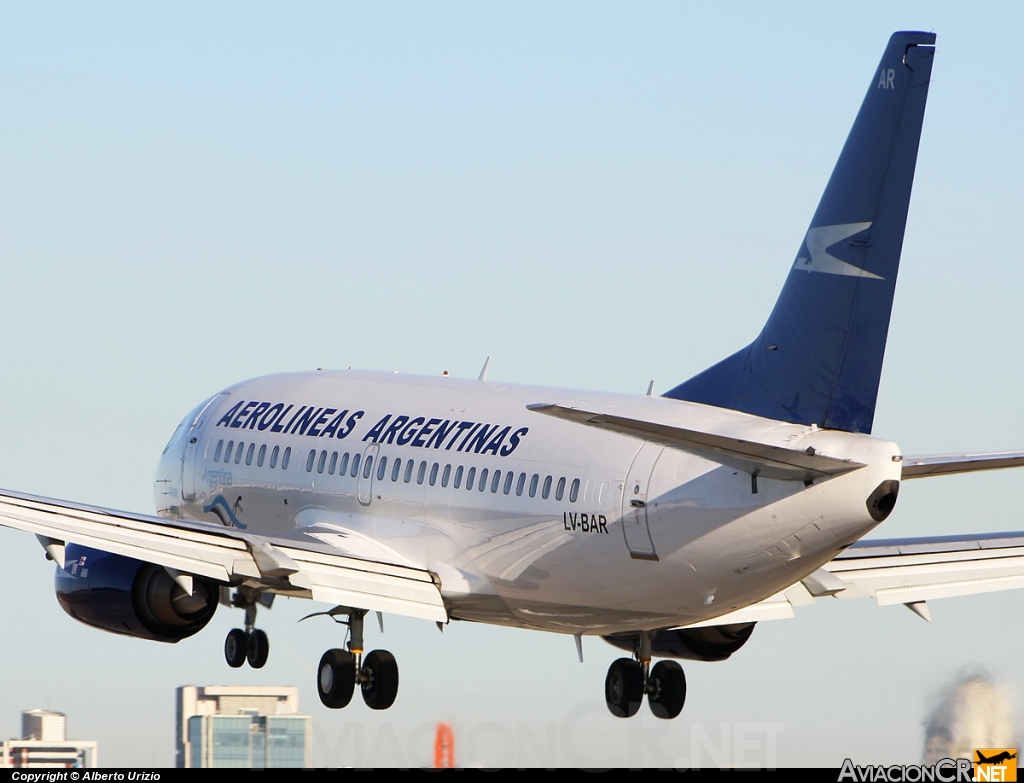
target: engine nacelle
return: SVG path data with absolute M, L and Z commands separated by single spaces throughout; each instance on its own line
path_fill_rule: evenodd
M 61 607 L 73 618 L 93 627 L 119 634 L 162 642 L 177 642 L 196 633 L 206 626 L 216 611 L 220 589 L 216 582 L 202 577 L 193 577 L 194 592 L 190 596 L 173 580 L 165 568 L 139 560 L 77 545 L 67 545 L 65 552 L 65 568 L 57 568 L 55 582 L 56 595 Z
M 720 661 L 728 658 L 746 643 L 753 631 L 755 623 L 736 624 L 685 629 L 677 629 L 656 632 L 652 640 L 652 654 L 657 657 L 704 661 Z M 614 646 L 632 653 L 637 648 L 639 639 L 636 633 L 601 637 Z

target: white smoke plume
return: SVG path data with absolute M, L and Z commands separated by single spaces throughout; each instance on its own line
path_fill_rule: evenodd
M 925 721 L 924 764 L 932 764 L 943 758 L 973 758 L 973 748 L 990 748 L 1017 747 L 1017 737 L 1014 724 L 1014 707 L 1009 689 L 997 683 L 985 672 L 971 672 L 963 675 L 939 694 L 935 706 Z

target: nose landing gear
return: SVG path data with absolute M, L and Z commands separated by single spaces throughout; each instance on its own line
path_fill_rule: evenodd
M 651 632 L 640 632 L 636 659 L 619 658 L 611 664 L 605 682 L 605 699 L 610 712 L 617 717 L 626 718 L 635 715 L 645 694 L 652 713 L 658 718 L 669 719 L 677 717 L 684 706 L 686 695 L 686 684 L 684 672 L 678 662 L 667 660 L 659 662 L 651 669 Z
M 318 668 L 317 689 L 322 703 L 328 708 L 337 709 L 348 706 L 358 682 L 364 701 L 371 709 L 382 710 L 391 707 L 397 696 L 399 680 L 398 669 L 394 656 L 386 650 L 375 650 L 363 655 L 363 619 L 367 611 L 340 607 L 330 613 L 335 618 L 341 614 L 347 614 L 350 636 L 346 650 L 332 649 L 323 654 Z
M 230 605 L 245 609 L 245 629 L 232 629 L 226 637 L 224 647 L 225 659 L 230 667 L 239 668 L 247 661 L 252 668 L 260 669 L 266 664 L 269 653 L 269 639 L 264 631 L 254 628 L 258 601 L 269 608 L 273 600 L 273 594 L 257 593 L 248 588 L 239 588 L 231 595 Z

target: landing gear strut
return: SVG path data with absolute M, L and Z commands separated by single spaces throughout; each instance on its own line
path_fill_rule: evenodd
M 246 588 L 238 588 L 230 598 L 231 606 L 245 608 L 245 629 L 232 629 L 225 638 L 224 652 L 227 663 L 233 668 L 239 668 L 247 661 L 252 668 L 260 669 L 266 664 L 269 653 L 269 641 L 266 633 L 254 627 L 258 601 L 269 607 L 273 599 L 273 595 L 265 596 Z
M 319 664 L 317 678 L 318 695 L 325 706 L 332 709 L 338 709 L 348 705 L 354 692 L 355 684 L 359 684 L 365 702 L 371 709 L 380 710 L 387 709 L 394 703 L 398 691 L 399 677 L 397 664 L 393 655 L 386 650 L 375 650 L 363 655 L 363 622 L 366 611 L 340 607 L 330 613 L 337 621 L 338 615 L 348 615 L 346 623 L 349 628 L 349 638 L 346 650 L 332 649 L 324 653 Z
M 684 672 L 677 662 L 668 660 L 659 662 L 651 669 L 651 632 L 641 632 L 634 659 L 621 658 L 613 662 L 606 677 L 605 686 L 606 703 L 611 713 L 617 717 L 626 718 L 635 715 L 645 694 L 652 713 L 658 718 L 669 719 L 677 717 L 685 703 L 686 685 Z

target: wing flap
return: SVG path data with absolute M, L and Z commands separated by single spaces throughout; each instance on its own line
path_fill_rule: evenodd
M 541 403 L 526 406 L 529 410 L 565 420 L 633 437 L 689 452 L 707 459 L 750 473 L 756 472 L 767 478 L 808 481 L 819 478 L 838 475 L 863 467 L 862 463 L 816 454 L 814 450 L 800 451 L 779 446 L 739 439 L 719 434 L 688 429 L 669 424 L 592 411 L 555 404 Z
M 202 523 L 170 520 L 0 491 L 0 525 L 30 532 L 50 540 L 83 545 L 227 583 L 261 584 L 270 592 L 281 592 L 326 602 L 444 622 L 449 618 L 433 576 L 427 571 L 404 564 L 373 561 L 331 553 L 323 542 L 313 539 L 272 539 L 229 528 L 218 528 Z
M 920 615 L 924 601 L 1024 588 L 1024 532 L 969 536 L 860 541 L 822 567 L 834 580 L 828 587 L 828 593 L 841 600 L 871 597 L 881 606 L 905 604 Z M 697 627 L 790 618 L 796 616 L 792 608 L 814 603 L 825 595 L 816 597 L 806 588 L 809 577 L 787 589 L 756 603 L 709 620 L 683 627 Z

